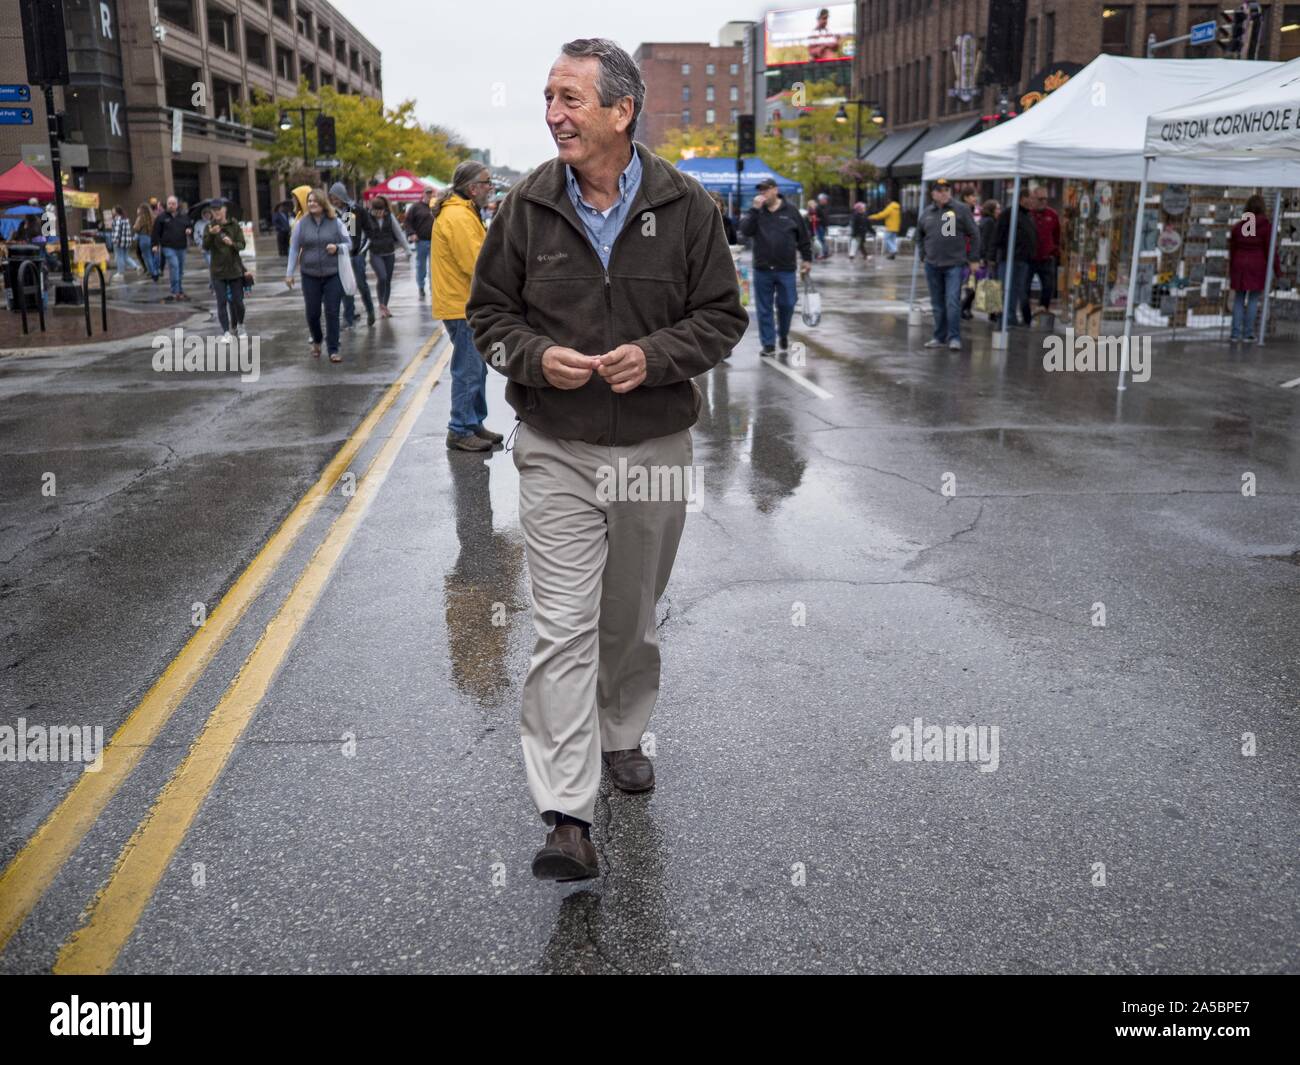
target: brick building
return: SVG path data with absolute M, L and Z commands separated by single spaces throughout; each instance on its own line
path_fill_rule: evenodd
M 886 137 L 863 154 L 881 170 L 888 195 L 900 197 L 906 208 L 915 210 L 923 153 L 979 130 L 982 118 L 998 112 L 997 89 L 986 86 L 967 103 L 949 93 L 955 82 L 951 51 L 959 34 L 973 34 L 980 54 L 984 53 L 990 0 L 857 0 L 858 47 L 854 67 L 854 82 L 859 98 L 873 102 L 884 112 Z M 1185 34 L 1193 23 L 1216 20 L 1228 3 L 1104 3 L 1099 0 L 1027 0 L 1020 82 L 1010 95 L 1011 110 L 1036 76 L 1058 63 L 1085 65 L 1101 53 L 1144 56 L 1149 33 L 1162 40 Z M 1289 59 L 1300 55 L 1300 3 L 1266 3 L 1258 59 Z M 1221 57 L 1224 53 L 1215 45 L 1180 44 L 1156 53 L 1159 58 Z
M 653 149 L 662 143 L 670 130 L 694 126 L 734 127 L 737 115 L 752 111 L 752 81 L 747 48 L 743 42 L 744 31 L 729 24 L 723 28 L 719 46 L 705 43 L 642 43 L 633 54 L 646 85 L 646 98 L 635 138 Z
M 247 101 L 254 87 L 274 97 L 293 96 L 300 76 L 314 89 L 327 84 L 349 93 L 382 97 L 380 51 L 324 0 L 64 0 L 71 84 L 55 91 L 56 105 L 64 110 L 72 187 L 100 193 L 103 208 L 118 202 L 130 209 L 152 195 L 174 193 L 191 202 L 221 194 L 238 202 L 242 218 L 265 218 L 285 192 L 278 178 L 258 165 L 273 135 L 232 122 L 235 101 Z M 48 161 L 26 151 L 35 146 L 48 155 L 44 104 L 38 95 L 32 127 L 0 127 L 0 158 L 7 167 L 23 157 L 49 174 Z M 0 0 L 0 66 L 16 80 L 26 74 L 18 0 Z

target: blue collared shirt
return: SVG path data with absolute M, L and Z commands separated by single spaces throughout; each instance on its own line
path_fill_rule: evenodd
M 566 184 L 571 201 L 603 266 L 607 270 L 613 245 L 623 226 L 640 185 L 643 168 L 634 144 L 631 160 L 619 178 L 619 198 L 610 208 L 603 212 L 587 204 L 582 198 L 577 175 L 566 163 Z

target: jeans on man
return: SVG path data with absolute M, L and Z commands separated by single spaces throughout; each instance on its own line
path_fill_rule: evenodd
M 422 294 L 425 292 L 429 269 L 431 245 L 431 240 L 418 240 L 416 246 L 416 274 L 418 291 Z
M 934 320 L 934 339 L 941 342 L 960 340 L 960 320 L 961 286 L 963 270 L 963 264 L 941 267 L 927 262 L 925 266 L 926 279 L 930 294 Z
M 372 317 L 374 313 L 372 300 L 366 276 L 366 256 L 364 251 L 351 257 L 352 267 L 356 285 L 357 293 L 361 298 L 368 315 Z M 342 299 L 343 316 L 346 325 L 351 326 L 356 318 L 354 296 L 344 295 Z
M 473 433 L 482 424 L 487 415 L 486 386 L 487 366 L 474 345 L 473 334 L 465 319 L 446 319 L 443 323 L 453 344 L 451 408 L 448 428 L 453 434 L 462 435 Z
M 173 296 L 181 295 L 183 291 L 182 286 L 186 248 L 177 248 L 163 247 L 162 250 L 164 259 L 167 265 L 170 291 Z
M 322 277 L 303 273 L 301 280 L 307 321 L 313 344 L 320 345 L 322 338 L 320 319 L 323 304 L 325 315 L 325 339 L 327 354 L 333 354 L 338 351 L 340 330 L 339 315 L 342 292 L 342 283 L 337 273 Z
M 1040 282 L 1040 303 L 1043 308 L 1049 308 L 1055 293 L 1057 266 L 1057 261 L 1054 256 L 1042 259 L 1037 259 L 1032 261 L 1029 285 L 1032 286 L 1033 277 L 1038 277 Z M 1027 290 L 1025 301 L 1029 302 L 1029 295 Z
M 778 335 L 782 341 L 787 340 L 797 295 L 795 271 L 783 271 L 756 267 L 753 271 L 753 278 L 761 345 L 764 349 L 774 347 Z M 776 308 L 776 328 L 773 322 L 773 305 L 774 299 Z
M 1032 262 L 1024 259 L 1016 259 L 1008 281 L 1007 261 L 1002 261 L 999 265 L 999 273 L 1004 286 L 1009 285 L 1011 314 L 1008 325 L 1016 324 L 1018 314 L 1025 325 L 1032 325 L 1029 290 Z
M 885 230 L 885 247 L 886 253 L 890 256 L 896 255 L 898 246 L 899 233 L 889 230 Z
M 1234 296 L 1231 323 L 1231 340 L 1255 339 L 1255 323 L 1261 295 L 1260 291 L 1235 291 Z

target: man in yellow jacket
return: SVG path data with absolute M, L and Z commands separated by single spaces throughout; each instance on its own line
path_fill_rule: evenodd
M 886 229 L 886 251 L 889 259 L 894 259 L 896 255 L 902 214 L 900 205 L 897 200 L 892 200 L 880 211 L 867 217 L 870 221 L 882 221 Z
M 430 256 L 433 317 L 442 321 L 453 344 L 451 413 L 446 447 L 466 451 L 487 451 L 503 441 L 503 436 L 485 428 L 487 365 L 474 346 L 473 335 L 466 321 L 466 306 L 477 260 L 486 232 L 478 211 L 487 204 L 493 193 L 490 171 L 480 162 L 468 159 L 457 166 L 450 186 L 434 201 Z

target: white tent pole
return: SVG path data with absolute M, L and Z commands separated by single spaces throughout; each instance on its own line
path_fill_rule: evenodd
M 1140 185 L 1134 224 L 1133 246 L 1130 265 L 1130 275 L 1126 302 L 1120 367 L 1118 376 L 1117 391 L 1126 390 L 1125 377 L 1129 368 L 1130 345 L 1135 308 L 1139 262 L 1151 157 L 1147 155 L 1144 159 L 1143 173 Z
M 1266 280 L 1261 318 L 1257 343 L 1261 347 L 1264 343 L 1268 320 L 1271 292 L 1273 280 L 1273 270 L 1281 219 L 1281 208 L 1282 194 L 1280 186 L 1276 191 L 1272 219 L 1272 224 L 1266 271 Z
M 1008 347 L 1013 283 L 1015 276 L 1015 250 L 1022 177 L 1017 171 L 1014 180 L 1007 251 L 1007 266 L 1003 282 L 1004 292 L 1003 310 L 1000 334 L 1000 340 L 995 334 L 995 347 Z
M 915 306 L 920 251 L 919 228 L 920 215 L 924 211 L 927 204 L 927 191 L 928 183 L 923 181 L 921 185 L 921 202 L 918 210 L 917 233 L 914 239 L 914 253 L 911 277 L 911 286 L 908 303 L 910 315 Z

